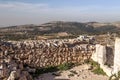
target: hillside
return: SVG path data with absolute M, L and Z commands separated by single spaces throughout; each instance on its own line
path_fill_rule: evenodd
M 51 22 L 43 24 L 38 26 L 39 25 L 24 25 L 16 26 L 4 27 L 0 28 L 0 30 L 1 36 L 5 36 L 5 37 L 9 35 L 10 36 L 14 36 L 12 35 L 16 36 L 16 35 L 22 38 L 26 37 L 29 38 L 33 37 L 37 35 L 47 35 L 59 33 L 63 32 L 74 35 L 85 34 L 98 34 L 110 32 L 115 32 L 119 33 L 120 29 L 120 25 L 117 23 L 106 23 L 90 22 L 85 23 L 75 22 L 68 22 L 58 21 L 54 21 L 56 22 Z

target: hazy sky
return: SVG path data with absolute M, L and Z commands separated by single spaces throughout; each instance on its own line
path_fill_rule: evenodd
M 0 0 L 0 26 L 16 25 L 25 24 L 40 24 L 45 22 L 54 21 L 72 21 L 85 22 L 92 21 L 105 22 L 109 22 L 120 21 L 120 0 Z

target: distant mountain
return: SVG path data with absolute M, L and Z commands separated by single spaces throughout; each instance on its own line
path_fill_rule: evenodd
M 34 24 L 29 25 L 25 25 L 15 26 L 6 27 L 0 28 L 0 33 L 3 34 L 21 34 L 36 35 L 51 34 L 53 33 L 64 32 L 72 34 L 96 34 L 110 32 L 120 32 L 120 23 L 107 23 L 91 22 L 82 23 L 78 22 L 71 22 L 57 21 L 53 21 L 55 22 L 51 22 L 43 24 L 38 26 L 39 25 L 32 25 Z

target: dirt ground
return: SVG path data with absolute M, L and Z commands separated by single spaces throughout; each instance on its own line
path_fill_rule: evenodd
M 109 80 L 109 77 L 107 76 L 99 75 L 95 74 L 89 70 L 88 71 L 89 65 L 85 64 L 83 65 L 77 66 L 69 70 L 64 71 L 60 72 L 61 71 L 57 72 L 47 73 L 41 75 L 34 80 Z

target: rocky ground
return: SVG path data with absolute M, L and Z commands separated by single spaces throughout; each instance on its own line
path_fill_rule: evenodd
M 95 74 L 92 72 L 90 71 L 92 70 L 88 70 L 88 69 L 90 65 L 84 64 L 83 65 L 77 66 L 69 70 L 63 71 L 59 72 L 61 71 L 56 72 L 48 73 L 43 74 L 36 78 L 34 79 L 37 80 L 109 80 L 109 77 L 107 76 L 99 75 Z

